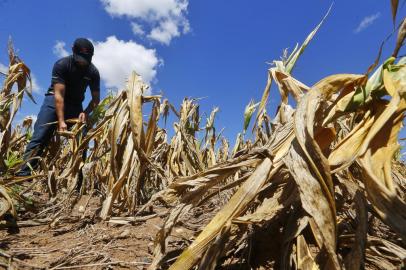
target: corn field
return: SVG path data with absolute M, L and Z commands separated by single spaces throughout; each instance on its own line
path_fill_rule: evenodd
M 148 87 L 137 73 L 133 71 L 124 90 L 107 96 L 96 108 L 87 124 L 71 119 L 72 128 L 67 132 L 57 134 L 39 161 L 40 166 L 28 177 L 13 177 L 23 165 L 22 155 L 32 132 L 32 119 L 26 118 L 21 125 L 13 125 L 13 120 L 26 94 L 32 100 L 30 70 L 16 54 L 9 43 L 9 66 L 0 95 L 0 173 L 0 217 L 5 223 L 21 219 L 17 208 L 28 208 L 27 192 L 34 190 L 47 195 L 48 202 L 36 206 L 41 208 L 32 215 L 32 219 L 52 223 L 68 215 L 77 201 L 84 195 L 100 198 L 99 209 L 93 219 L 98 222 L 125 223 L 149 214 L 158 206 L 165 208 L 164 221 L 154 239 L 153 258 L 145 269 L 398 269 L 406 266 L 406 168 L 400 157 L 399 133 L 403 127 L 406 105 L 406 57 L 398 55 L 406 37 L 406 19 L 402 20 L 396 32 L 397 36 L 392 56 L 380 55 L 364 74 L 332 74 L 310 87 L 294 78 L 293 70 L 298 60 L 327 17 L 291 52 L 286 51 L 269 69 L 262 99 L 257 103 L 250 101 L 241 116 L 242 128 L 233 145 L 215 128 L 216 107 L 205 121 L 199 109 L 198 99 L 185 98 L 178 109 L 160 95 L 146 95 Z M 278 91 L 281 101 L 272 117 L 267 111 L 273 85 Z M 168 131 L 159 124 L 166 123 L 169 114 L 174 114 L 173 135 L 169 138 Z M 187 236 L 174 241 L 174 235 L 181 233 Z M 394 22 L 398 5 L 393 5 Z

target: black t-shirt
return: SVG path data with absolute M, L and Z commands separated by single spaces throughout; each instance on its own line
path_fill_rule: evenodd
M 88 67 L 84 69 L 77 66 L 74 62 L 73 56 L 71 55 L 60 59 L 55 63 L 52 72 L 52 76 L 51 85 L 48 90 L 48 94 L 54 94 L 54 87 L 53 87 L 55 83 L 61 83 L 65 85 L 65 95 L 64 99 L 66 104 L 78 105 L 82 103 L 84 99 L 86 89 L 89 85 L 91 91 L 100 91 L 100 77 L 98 69 L 92 64 Z

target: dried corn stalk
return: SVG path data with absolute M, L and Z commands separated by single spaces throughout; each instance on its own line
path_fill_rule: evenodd
M 406 237 L 406 205 L 404 194 L 398 193 L 406 184 L 404 175 L 394 181 L 392 172 L 394 155 L 399 148 L 398 138 L 406 108 L 406 57 L 397 60 L 392 56 L 370 76 L 362 74 L 338 74 L 327 77 L 309 88 L 292 77 L 291 72 L 296 61 L 320 26 L 319 24 L 300 48 L 296 48 L 290 56 L 281 61 L 275 61 L 275 67 L 270 69 L 268 82 L 259 108 L 255 127 L 257 138 L 254 148 L 236 158 L 224 162 L 191 176 L 175 178 L 169 186 L 151 199 L 160 199 L 173 206 L 169 216 L 157 236 L 154 260 L 149 269 L 165 268 L 168 240 L 174 227 L 190 215 L 191 211 L 213 199 L 212 191 L 215 186 L 223 185 L 222 190 L 233 189 L 232 195 L 197 234 L 195 239 L 183 251 L 169 269 L 213 269 L 222 265 L 232 267 L 237 261 L 251 267 L 259 263 L 255 258 L 241 256 L 241 250 L 255 250 L 258 244 L 252 241 L 253 234 L 269 234 L 284 239 L 283 249 L 278 250 L 273 247 L 281 244 L 271 242 L 262 248 L 269 251 L 267 255 L 269 267 L 280 267 L 286 269 L 357 269 L 364 267 L 385 266 L 391 268 L 400 267 L 406 256 L 406 251 L 403 247 Z M 386 225 L 385 230 L 391 230 L 399 236 L 403 243 L 396 238 L 380 243 L 372 241 L 368 230 L 367 211 Z M 281 96 L 281 103 L 270 127 L 262 120 L 272 80 L 276 82 Z M 393 245 L 386 258 L 381 252 L 382 263 L 377 262 L 370 251 L 385 245 Z M 406 27 L 404 22 L 399 32 L 395 55 L 403 41 Z M 297 106 L 293 109 L 288 102 L 289 94 L 296 100 Z M 241 139 L 233 152 L 236 157 L 244 143 Z M 352 220 L 357 222 L 355 228 L 342 229 Z M 254 106 L 252 102 L 246 109 L 251 115 Z M 373 210 L 366 208 L 366 200 L 372 205 Z M 234 175 L 243 175 L 242 179 L 236 179 Z M 244 123 L 244 132 L 249 124 Z M 354 209 L 352 199 L 357 202 Z M 341 244 L 338 239 L 346 239 Z

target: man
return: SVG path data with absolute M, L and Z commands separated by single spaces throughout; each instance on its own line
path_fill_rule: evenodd
M 78 117 L 80 121 L 85 122 L 87 117 L 98 104 L 100 100 L 100 76 L 97 68 L 91 62 L 94 51 L 93 45 L 88 39 L 82 38 L 77 38 L 74 43 L 72 49 L 73 54 L 57 61 L 53 66 L 51 85 L 48 90 L 34 126 L 34 132 L 31 140 L 27 146 L 24 155 L 25 161 L 34 156 L 41 156 L 44 150 L 56 129 L 60 132 L 66 131 L 68 127 L 65 120 Z M 17 174 L 17 176 L 27 176 L 31 174 L 30 166 L 35 169 L 39 160 L 33 159 L 28 162 L 23 167 Z M 84 101 L 86 88 L 90 87 L 92 99 L 84 111 L 81 103 Z M 57 126 L 46 124 L 57 121 Z

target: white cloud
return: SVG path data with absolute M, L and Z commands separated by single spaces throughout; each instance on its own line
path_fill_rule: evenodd
M 65 57 L 69 55 L 69 52 L 65 49 L 66 43 L 61 41 L 56 41 L 56 43 L 53 48 L 53 52 L 56 56 L 61 57 Z
M 126 16 L 132 18 L 139 18 L 151 20 L 157 20 L 168 17 L 173 16 L 181 16 L 183 12 L 187 9 L 188 1 L 186 0 L 121 0 L 101 0 L 104 5 L 107 12 L 114 16 Z
M 132 30 L 135 35 L 138 35 L 143 36 L 145 33 L 141 25 L 137 23 L 133 22 L 131 24 Z
M 35 75 L 32 72 L 31 74 L 31 78 L 32 88 L 32 92 L 38 94 L 41 92 L 41 88 L 40 85 L 39 85 Z
M 142 22 L 148 25 L 150 29 L 148 36 L 150 39 L 169 45 L 172 39 L 190 31 L 189 23 L 186 17 L 188 5 L 188 0 L 100 0 L 103 4 L 106 10 L 110 15 L 120 17 L 126 17 L 131 20 Z M 138 31 L 134 31 L 134 24 L 132 24 L 133 31 L 136 35 L 141 33 Z M 137 22 L 136 25 L 140 25 Z M 137 27 L 136 30 L 140 30 Z
M 375 14 L 373 14 L 369 16 L 364 17 L 358 26 L 354 31 L 354 33 L 358 33 L 364 30 L 375 22 L 375 20 L 379 18 L 381 15 L 381 13 L 379 12 Z
M 99 70 L 102 79 L 107 87 L 122 89 L 125 84 L 126 80 L 133 70 L 140 74 L 145 82 L 150 83 L 155 77 L 157 72 L 156 69 L 160 62 L 154 49 L 148 49 L 141 45 L 133 41 L 127 41 L 119 40 L 114 36 L 110 36 L 104 41 L 94 42 L 95 48 L 95 54 L 93 58 L 93 62 Z
M 178 27 L 172 20 L 169 20 L 161 22 L 159 26 L 152 29 L 150 34 L 147 36 L 152 39 L 160 42 L 164 44 L 169 45 L 170 42 L 173 37 L 177 37 L 180 35 Z
M 5 74 L 8 73 L 8 66 L 4 65 L 5 64 L 0 63 L 0 72 Z
M 8 71 L 8 67 L 1 63 L 0 64 L 0 85 L 2 85 L 5 79 L 5 73 L 6 75 Z

